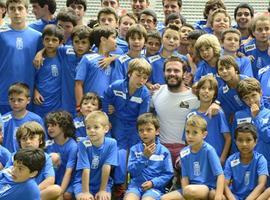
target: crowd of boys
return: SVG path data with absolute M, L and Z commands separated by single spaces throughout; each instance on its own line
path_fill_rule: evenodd
M 238 200 L 250 199 L 265 200 L 270 199 L 270 32 L 270 16 L 268 12 L 256 14 L 251 4 L 241 2 L 234 10 L 234 19 L 236 23 L 232 27 L 232 18 L 228 13 L 223 0 L 207 0 L 203 13 L 205 19 L 197 22 L 193 27 L 181 13 L 183 0 L 162 0 L 164 20 L 158 21 L 156 12 L 151 9 L 149 0 L 131 0 L 131 14 L 120 7 L 118 0 L 101 0 L 101 7 L 95 20 L 86 21 L 84 17 L 88 5 L 86 0 L 66 0 L 66 7 L 55 13 L 57 4 L 56 0 L 30 0 L 36 21 L 28 24 L 27 19 L 29 4 L 28 0 L 0 0 L 0 72 L 1 76 L 0 107 L 1 120 L 0 143 L 0 199 L 45 200 L 55 199 L 100 200 L 120 199 L 129 200 L 178 200 L 189 199 Z

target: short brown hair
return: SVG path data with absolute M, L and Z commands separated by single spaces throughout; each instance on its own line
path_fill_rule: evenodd
M 225 37 L 227 33 L 234 33 L 238 35 L 239 37 L 239 44 L 241 44 L 241 33 L 238 29 L 234 28 L 230 28 L 225 30 L 221 33 L 221 40 L 223 44 Z
M 44 148 L 45 146 L 45 132 L 43 127 L 37 122 L 33 121 L 28 121 L 30 122 L 26 122 L 19 127 L 16 132 L 16 138 L 18 143 L 21 148 L 21 144 L 20 140 L 24 137 L 31 137 L 35 135 L 38 135 L 40 139 L 40 143 L 39 148 Z
M 256 126 L 250 123 L 241 123 L 243 124 L 239 124 L 235 130 L 234 135 L 234 139 L 235 137 L 236 141 L 239 134 L 239 132 L 244 133 L 250 133 L 255 141 L 257 140 L 257 130 Z
M 101 99 L 96 93 L 92 92 L 87 92 L 89 93 L 85 93 L 82 98 L 80 103 L 80 107 L 81 107 L 84 101 L 92 101 L 97 102 L 98 106 L 98 109 L 101 109 L 102 107 L 102 103 Z
M 138 21 L 138 20 L 136 16 L 132 13 L 127 13 L 121 16 L 120 17 L 118 23 L 120 24 L 122 20 L 124 17 L 128 17 L 134 20 L 136 24 Z
M 224 8 L 222 9 L 226 10 L 226 7 L 223 1 L 224 0 L 208 0 L 205 4 L 203 15 L 205 19 L 207 19 L 210 11 L 211 10 L 216 7 L 219 8 Z
M 211 26 L 213 26 L 214 18 L 217 14 L 222 13 L 227 17 L 229 18 L 229 23 L 231 26 L 231 18 L 227 11 L 224 9 L 220 8 L 218 9 L 217 9 L 213 12 L 211 16 L 210 21 Z
M 72 8 L 68 7 L 64 7 L 66 8 L 62 8 L 58 13 L 56 19 L 64 22 L 71 22 L 74 27 L 78 24 L 77 23 L 78 18 L 75 11 Z
M 138 71 L 138 72 L 148 75 L 149 77 L 152 71 L 152 68 L 150 64 L 143 58 L 134 58 L 136 59 L 132 59 L 129 63 L 128 66 L 128 70 L 127 74 L 131 75 L 134 71 Z
M 163 71 L 165 71 L 166 65 L 170 62 L 178 62 L 182 63 L 183 69 L 183 73 L 187 71 L 186 63 L 180 58 L 178 56 L 174 56 L 174 55 L 170 57 L 165 60 L 163 67 Z
M 147 32 L 145 28 L 145 27 L 140 24 L 135 24 L 131 26 L 128 30 L 126 36 L 126 41 L 129 42 L 129 38 L 133 37 L 137 34 L 138 34 L 140 38 L 144 38 L 146 42 L 147 38 Z
M 137 128 L 142 125 L 150 123 L 150 124 L 154 125 L 154 126 L 156 130 L 160 128 L 160 125 L 158 120 L 156 116 L 152 113 L 143 113 L 145 114 L 141 114 L 137 119 Z
M 28 99 L 30 96 L 30 90 L 28 85 L 24 83 L 18 82 L 19 83 L 15 83 L 10 86 L 8 92 L 8 96 L 12 95 L 13 94 L 24 94 Z
M 92 30 L 91 28 L 85 25 L 78 25 L 73 28 L 71 36 L 72 40 L 73 40 L 76 35 L 79 39 L 88 39 L 90 42 L 90 37 Z
M 113 9 L 109 7 L 105 7 L 100 10 L 99 11 L 97 17 L 98 22 L 99 24 L 100 17 L 102 14 L 109 15 L 109 14 L 113 14 L 117 23 L 118 19 L 118 17 L 114 9 Z
M 206 75 L 208 76 L 203 76 L 198 82 L 196 86 L 196 95 L 200 101 L 199 92 L 203 85 L 207 82 L 209 82 L 212 90 L 214 90 L 215 94 L 214 92 L 214 98 L 213 96 L 212 103 L 215 100 L 218 94 L 218 83 L 216 79 L 213 75 Z
M 237 91 L 241 99 L 243 99 L 245 95 L 250 94 L 251 91 L 257 91 L 255 92 L 261 93 L 261 87 L 260 83 L 257 79 L 253 78 L 247 78 L 242 80 L 238 83 L 237 87 Z
M 240 70 L 238 65 L 237 62 L 236 62 L 234 57 L 230 55 L 223 55 L 225 56 L 221 56 L 217 64 L 217 72 L 218 74 L 218 70 L 219 66 L 223 66 L 227 67 L 229 66 L 233 66 L 233 67 L 238 74 L 240 74 Z
M 207 124 L 206 120 L 202 117 L 198 115 L 193 115 L 191 116 L 187 119 L 185 126 L 187 126 L 185 127 L 190 126 L 199 128 L 203 131 L 207 131 Z

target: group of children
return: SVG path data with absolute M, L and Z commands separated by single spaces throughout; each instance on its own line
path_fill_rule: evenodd
M 172 13 L 166 16 L 165 28 L 154 30 L 158 23 L 155 13 L 147 8 L 136 16 L 130 13 L 126 13 L 119 17 L 112 8 L 104 8 L 99 11 L 97 18 L 97 25 L 91 28 L 83 24 L 83 16 L 86 9 L 86 1 L 67 0 L 67 8 L 60 11 L 55 19 L 31 24 L 29 28 L 26 24 L 28 4 L 26 0 L 7 0 L 6 4 L 0 4 L 0 11 L 3 6 L 9 15 L 11 23 L 6 24 L 0 20 L 0 42 L 3 46 L 0 51 L 0 73 L 5 75 L 1 83 L 0 111 L 2 115 L 2 127 L 0 153 L 0 199 L 53 199 L 104 200 L 115 199 L 136 200 L 229 199 L 270 199 L 270 181 L 269 177 L 270 163 L 270 136 L 269 55 L 270 17 L 266 14 L 255 16 L 250 23 L 250 34 L 246 32 L 246 20 L 241 20 L 241 16 L 254 17 L 254 11 L 249 4 L 240 4 L 235 10 L 235 18 L 239 27 L 231 28 L 231 19 L 222 0 L 209 0 L 206 4 L 205 14 L 206 20 L 204 25 L 198 23 L 196 29 L 185 21 L 180 14 Z M 150 112 L 151 95 L 163 84 L 167 84 L 164 74 L 166 60 L 173 57 L 179 58 L 185 66 L 183 78 L 186 87 L 191 87 L 200 102 L 199 107 L 187 114 L 183 138 L 187 145 L 179 153 L 179 162 L 173 164 L 170 151 L 159 140 L 159 118 Z M 40 2 L 32 0 L 33 8 L 41 7 Z M 173 177 L 179 178 L 180 173 L 181 184 L 173 181 Z M 177 190 L 168 192 L 168 188 Z

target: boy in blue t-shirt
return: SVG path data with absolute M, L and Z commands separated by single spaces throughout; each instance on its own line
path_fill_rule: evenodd
M 118 80 L 124 79 L 127 77 L 128 65 L 131 60 L 135 58 L 143 58 L 142 54 L 141 56 L 141 51 L 143 50 L 147 36 L 147 32 L 145 28 L 141 25 L 140 24 L 136 24 L 131 26 L 127 32 L 126 36 L 126 40 L 128 44 L 129 48 L 128 52 L 125 54 L 119 56 L 114 62 L 114 68 L 112 72 L 111 83 Z
M 267 162 L 264 156 L 254 150 L 257 140 L 257 131 L 255 126 L 250 123 L 243 123 L 238 126 L 235 131 L 235 138 L 237 146 L 239 151 L 230 156 L 227 160 L 225 166 L 224 172 L 226 181 L 225 188 L 225 194 L 228 199 L 236 199 L 240 200 L 249 199 L 257 199 L 259 195 L 263 192 L 267 181 L 268 171 L 267 166 Z
M 57 54 L 57 49 L 61 44 L 64 38 L 64 31 L 60 28 L 55 25 L 47 25 L 44 29 L 42 35 L 43 42 L 44 48 L 43 52 L 44 56 L 43 66 L 37 70 L 35 78 L 34 103 L 33 107 L 33 111 L 41 117 L 44 118 L 46 114 L 52 111 L 57 110 L 61 108 L 61 77 L 63 68 L 58 55 Z
M 40 116 L 36 115 L 36 114 L 29 111 L 26 108 L 30 101 L 30 93 L 29 88 L 26 84 L 22 83 L 16 83 L 12 85 L 11 86 L 8 91 L 9 101 L 12 111 L 7 113 L 6 114 L 2 116 L 3 126 L 3 146 L 5 147 L 12 153 L 18 150 L 19 148 L 18 144 L 16 140 L 16 132 L 19 127 L 24 123 L 28 121 L 35 121 L 42 125 L 43 125 L 43 121 Z
M 0 61 L 1 59 L 0 68 L 0 80 L 1 78 L 0 86 L 1 90 L 0 95 L 0 113 L 4 114 L 10 111 L 11 109 L 8 103 L 8 89 L 10 85 L 16 82 L 21 82 L 25 83 L 29 86 L 31 95 L 32 94 L 34 85 L 35 70 L 32 63 L 34 57 L 41 45 L 41 33 L 38 32 L 32 29 L 27 26 L 26 20 L 28 9 L 28 1 L 24 0 L 15 1 L 11 0 L 6 1 L 7 11 L 10 18 L 10 25 L 7 25 L 1 28 L 0 33 L 0 42 L 1 46 L 0 51 Z
M 233 124 L 233 129 L 234 131 L 239 124 L 247 122 L 252 123 L 256 126 L 258 135 L 258 139 L 257 144 L 255 150 L 263 155 L 266 159 L 268 163 L 268 172 L 270 168 L 270 114 L 270 110 L 264 107 L 262 100 L 262 96 L 261 87 L 259 81 L 254 78 L 247 78 L 242 80 L 238 83 L 237 90 L 240 97 L 243 102 L 248 106 L 246 109 L 236 112 Z M 270 186 L 270 181 L 268 178 L 268 186 Z
M 209 199 L 211 200 L 216 199 L 222 199 L 226 198 L 223 196 L 224 186 L 225 179 L 224 178 L 223 170 L 218 157 L 214 148 L 203 140 L 207 135 L 207 123 L 200 115 L 194 115 L 187 119 L 185 130 L 186 135 L 186 139 L 188 146 L 181 150 L 180 155 L 181 170 L 182 176 L 181 180 L 182 190 L 169 193 L 162 196 L 161 200 L 174 199 Z
M 45 156 L 43 150 L 39 149 L 27 148 L 26 149 L 22 149 L 17 152 L 14 157 L 14 164 L 11 172 L 4 171 L 0 172 L 0 199 L 3 200 L 19 199 L 24 200 L 40 200 L 40 192 L 38 187 L 36 183 L 33 178 L 37 175 L 42 168 L 45 162 Z
M 114 139 L 106 137 L 105 136 L 109 129 L 109 121 L 108 117 L 104 112 L 98 111 L 93 111 L 86 117 L 85 121 L 88 138 L 81 141 L 78 145 L 78 150 L 77 171 L 74 183 L 74 188 L 75 194 L 77 199 L 111 199 L 111 193 L 112 179 L 110 178 L 110 174 L 112 167 L 118 165 L 117 143 Z
M 129 156 L 128 165 L 128 171 L 130 175 L 131 179 L 128 188 L 126 192 L 125 199 L 131 200 L 142 199 L 154 200 L 159 199 L 161 195 L 165 192 L 165 188 L 168 183 L 173 176 L 173 168 L 171 159 L 171 155 L 167 148 L 162 145 L 159 141 L 158 137 L 159 123 L 156 117 L 151 113 L 144 113 L 138 117 L 137 122 L 137 126 L 138 130 L 141 140 L 141 142 L 131 147 Z
M 53 199 L 60 197 L 61 193 L 61 188 L 57 185 L 54 184 L 55 180 L 55 175 L 53 166 L 51 158 L 46 152 L 45 155 L 45 161 L 44 165 L 35 178 L 35 182 L 37 183 L 40 190 L 40 195 L 42 200 L 46 200 Z M 38 123 L 34 121 L 30 121 L 25 123 L 19 127 L 16 133 L 16 138 L 18 142 L 21 149 L 24 149 L 30 147 L 37 149 L 39 148 L 42 149 L 45 147 L 45 132 L 43 127 Z M 14 158 L 15 152 L 14 152 L 11 159 L 8 162 L 5 167 L 6 168 L 10 168 L 13 166 L 14 162 Z
M 253 18 L 250 29 L 251 27 L 252 34 L 254 38 L 242 47 L 241 51 L 247 56 L 251 59 L 253 74 L 255 78 L 258 78 L 258 70 L 270 64 L 269 47 L 269 39 L 268 39 L 270 35 L 270 20 L 268 15 L 264 15 L 262 14 Z
M 115 50 L 116 46 L 116 31 L 108 27 L 97 27 L 93 29 L 91 36 L 93 43 L 99 48 L 97 53 L 88 54 L 83 57 L 78 65 L 78 69 L 75 80 L 75 93 L 77 106 L 79 106 L 82 98 L 83 94 L 89 92 L 95 92 L 99 96 L 103 97 L 104 93 L 108 88 L 111 81 L 111 74 L 112 68 L 110 65 L 105 68 L 100 67 L 100 60 L 106 57 L 109 57 L 111 51 Z

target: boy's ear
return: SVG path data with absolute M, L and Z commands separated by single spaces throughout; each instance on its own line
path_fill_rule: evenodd
M 205 139 L 208 133 L 207 131 L 204 131 L 203 134 L 203 136 L 204 134 L 203 139 Z
M 100 41 L 100 42 L 104 42 L 106 40 L 104 39 L 108 39 L 103 36 L 101 36 Z
M 160 133 L 160 129 L 159 127 L 156 131 L 156 135 L 157 137 Z
M 105 125 L 104 128 L 106 132 L 107 133 L 110 129 L 110 125 Z
M 37 176 L 38 172 L 37 170 L 35 171 L 34 171 L 30 173 L 30 177 L 33 178 L 36 176 Z

